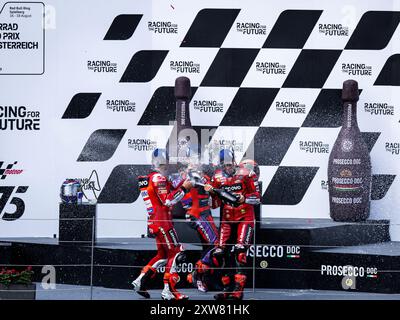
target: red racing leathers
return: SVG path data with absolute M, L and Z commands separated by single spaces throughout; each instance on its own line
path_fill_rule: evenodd
M 145 203 L 148 215 L 148 226 L 149 232 L 155 236 L 157 247 L 157 255 L 151 259 L 149 263 L 143 268 L 142 273 L 151 270 L 153 277 L 158 267 L 165 265 L 164 283 L 169 283 L 172 292 L 175 292 L 175 284 L 179 281 L 179 277 L 176 271 L 176 261 L 183 249 L 179 241 L 173 225 L 171 207 L 182 199 L 187 191 L 181 186 L 183 181 L 174 189 L 171 183 L 164 175 L 157 171 L 153 171 L 147 176 L 139 176 L 139 184 L 141 195 Z M 180 294 L 176 291 L 174 295 L 179 297 Z
M 227 241 L 231 238 L 232 230 L 236 229 L 235 244 L 236 273 L 234 277 L 235 286 L 233 292 L 230 292 L 231 282 L 230 277 L 227 273 L 222 279 L 225 288 L 223 293 L 216 295 L 216 299 L 241 299 L 243 295 L 243 290 L 246 281 L 246 277 L 243 273 L 243 268 L 246 263 L 246 252 L 252 240 L 254 229 L 254 221 L 255 219 L 254 206 L 260 204 L 260 196 L 257 179 L 254 172 L 247 169 L 238 167 L 234 173 L 230 175 L 222 170 L 217 170 L 213 176 L 211 184 L 214 189 L 223 189 L 227 191 L 244 197 L 244 202 L 236 207 L 222 203 L 220 199 L 213 195 L 213 200 L 222 205 L 222 217 L 219 236 L 218 247 L 215 253 L 217 257 L 227 255 L 226 249 Z
M 188 277 L 188 281 L 196 285 L 200 291 L 207 291 L 212 281 L 210 277 L 213 272 L 214 265 L 211 254 L 215 244 L 217 244 L 218 238 L 218 231 L 211 213 L 210 200 L 210 194 L 201 186 L 194 186 L 184 197 L 181 201 L 186 212 L 186 218 L 191 228 L 197 231 L 203 245 L 203 251 L 201 259 L 196 262 L 195 272 Z M 210 184 L 210 178 L 205 174 L 199 174 L 201 184 Z
M 254 205 L 258 205 L 260 202 L 260 196 L 257 181 L 255 177 L 255 173 L 243 168 L 238 168 L 233 175 L 228 175 L 222 170 L 217 170 L 213 177 L 211 185 L 217 189 L 222 189 L 235 194 L 244 196 L 245 202 L 237 207 L 232 206 L 227 204 L 223 204 L 222 213 L 222 218 L 220 230 L 219 245 L 221 247 L 225 247 L 227 241 L 231 235 L 232 222 L 238 222 L 237 238 L 236 240 L 237 246 L 248 246 L 250 243 L 254 228 L 254 221 L 255 217 L 254 210 Z M 214 196 L 212 201 L 217 201 L 217 203 L 221 204 L 220 199 Z
M 186 194 L 182 200 L 183 207 L 186 211 L 186 218 L 192 222 L 191 226 L 198 231 L 199 234 L 203 243 L 210 244 L 215 244 L 217 237 L 218 232 L 211 214 L 210 209 L 210 194 L 204 190 L 204 188 L 200 186 L 195 186 Z M 206 184 L 210 184 L 210 178 L 206 175 L 201 175 L 201 183 Z

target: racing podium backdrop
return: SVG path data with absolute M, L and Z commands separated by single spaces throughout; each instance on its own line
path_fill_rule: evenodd
M 355 0 L 324 2 L 287 0 L 273 3 L 260 0 L 236 1 L 137 1 L 121 0 L 112 3 L 106 0 L 66 1 L 45 0 L 41 2 L 3 1 L 0 6 L 0 140 L 3 151 L 0 160 L 0 257 L 3 265 L 33 265 L 35 281 L 41 282 L 47 266 L 55 266 L 57 283 L 101 286 L 111 288 L 129 288 L 140 269 L 155 252 L 154 239 L 147 238 L 146 211 L 137 186 L 137 178 L 150 170 L 152 150 L 166 146 L 173 132 L 175 116 L 174 82 L 177 77 L 185 76 L 191 79 L 190 119 L 202 145 L 234 149 L 238 161 L 250 153 L 259 166 L 263 190 L 255 239 L 248 252 L 249 289 L 286 288 L 398 293 L 398 262 L 400 254 L 399 180 L 400 132 L 399 114 L 400 96 L 400 5 L 397 1 L 365 2 Z M 366 221 L 335 221 L 330 217 L 328 169 L 329 157 L 343 123 L 342 85 L 348 79 L 357 80 L 359 95 L 356 112 L 358 126 L 371 160 L 370 211 Z M 188 260 L 180 266 L 181 286 L 187 286 L 185 274 L 192 271 L 201 249 L 199 240 L 183 219 L 177 217 L 175 225 L 188 253 Z M 82 205 L 60 205 L 60 187 L 65 179 L 80 180 L 84 196 Z M 219 224 L 219 211 L 214 209 L 213 215 Z M 161 287 L 161 277 L 153 285 Z

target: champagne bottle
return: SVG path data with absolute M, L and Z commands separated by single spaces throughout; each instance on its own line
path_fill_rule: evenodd
M 190 133 L 185 129 L 192 129 L 190 118 L 189 105 L 191 94 L 191 88 L 190 79 L 186 77 L 178 77 L 175 81 L 174 93 L 176 106 L 175 126 L 174 127 L 175 134 L 173 134 L 168 143 L 170 158 L 169 172 L 173 172 L 170 175 L 170 179 L 177 182 L 181 179 L 180 174 L 181 168 L 188 164 L 193 156 L 194 149 L 193 144 L 190 138 Z M 180 201 L 172 208 L 173 218 L 184 218 L 186 212 Z M 197 153 L 197 145 L 195 150 Z
M 190 79 L 186 77 L 178 77 L 175 81 L 174 93 L 176 101 L 176 119 L 178 128 L 178 132 L 183 129 L 191 127 L 190 115 L 189 110 L 189 101 L 191 97 L 191 88 Z
M 236 207 L 240 205 L 238 201 L 239 201 L 240 196 L 232 193 L 223 189 L 212 188 L 212 191 L 224 202 L 232 206 Z M 203 183 L 199 182 L 198 178 L 191 176 L 193 185 L 204 187 L 205 186 Z
M 239 201 L 240 197 L 239 195 L 236 195 L 223 189 L 213 189 L 213 190 L 220 199 L 224 202 L 225 202 L 231 206 L 232 206 L 236 207 L 240 205 L 238 201 Z
M 346 222 L 353 221 L 364 221 L 369 217 L 370 207 L 370 197 L 372 173 L 371 172 L 371 162 L 369 152 L 366 144 L 363 139 L 357 123 L 357 102 L 359 98 L 358 83 L 353 80 L 348 80 L 343 83 L 342 97 L 343 105 L 343 114 L 342 127 L 332 149 L 329 159 L 328 170 L 328 180 L 330 211 L 330 215 L 333 220 Z
M 188 163 L 193 156 L 197 156 L 197 137 L 195 141 L 191 141 L 191 135 L 193 135 L 193 132 L 183 131 L 186 129 L 192 129 L 190 118 L 189 103 L 191 96 L 191 88 L 190 79 L 186 77 L 178 77 L 175 82 L 175 88 L 174 92 L 176 101 L 176 122 L 177 140 L 176 144 L 177 160 L 178 163 Z

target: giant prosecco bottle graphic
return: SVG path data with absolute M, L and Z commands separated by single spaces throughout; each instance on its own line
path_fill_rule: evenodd
M 175 81 L 174 93 L 176 101 L 176 119 L 178 128 L 178 132 L 179 131 L 186 128 L 191 128 L 191 125 L 189 109 L 189 103 L 191 96 L 191 88 L 190 79 L 186 77 L 178 77 Z
M 170 163 L 169 167 L 170 173 L 169 178 L 175 188 L 183 180 L 179 171 L 187 166 L 197 155 L 197 145 L 192 142 L 197 141 L 194 137 L 193 130 L 191 123 L 190 116 L 189 105 L 191 97 L 191 86 L 190 79 L 186 77 L 178 77 L 175 81 L 174 93 L 176 110 L 175 119 L 175 123 L 172 134 L 168 142 L 169 156 Z M 180 201 L 172 208 L 173 218 L 185 218 L 185 210 Z M 176 226 L 179 231 L 183 224 L 177 224 Z
M 328 170 L 330 213 L 331 218 L 336 221 L 361 221 L 365 220 L 369 217 L 370 205 L 371 177 L 371 162 L 369 152 L 367 146 L 362 137 L 357 122 L 357 102 L 359 98 L 358 83 L 353 80 L 348 80 L 343 83 L 342 97 L 343 103 L 343 117 L 342 126 L 337 139 L 332 149 L 329 159 Z
M 189 104 L 191 96 L 191 88 L 190 79 L 186 77 L 180 77 L 176 79 L 175 84 L 174 93 L 176 101 L 176 124 L 175 128 L 176 132 L 176 141 L 170 141 L 172 147 L 170 156 L 178 163 L 186 163 L 193 160 L 192 158 L 197 156 L 198 148 L 198 140 L 192 129 L 190 118 Z

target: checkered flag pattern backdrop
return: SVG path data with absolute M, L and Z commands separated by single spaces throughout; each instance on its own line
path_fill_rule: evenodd
M 260 37 L 259 47 L 234 47 L 230 45 L 241 27 L 255 33 L 261 24 L 242 23 L 246 9 L 230 8 L 205 8 L 197 13 L 180 44 L 172 43 L 168 51 L 156 48 L 141 50 L 134 53 L 120 79 L 121 83 L 147 83 L 162 75 L 176 57 L 191 57 L 188 66 L 192 67 L 198 55 L 205 55 L 200 60 L 208 60 L 208 64 L 200 64 L 200 69 L 204 68 L 203 77 L 191 77 L 189 68 L 183 74 L 193 79 L 193 100 L 200 100 L 207 95 L 207 88 L 232 89 L 222 93 L 230 95 L 222 116 L 214 124 L 212 113 L 208 115 L 208 121 L 217 128 L 215 136 L 224 137 L 224 131 L 229 130 L 240 137 L 244 129 L 254 133 L 253 140 L 243 142 L 248 145 L 254 142 L 255 158 L 265 175 L 263 205 L 295 206 L 302 202 L 312 183 L 318 184 L 325 178 L 329 148 L 333 145 L 341 123 L 341 82 L 349 77 L 359 80 L 361 92 L 374 86 L 398 86 L 400 74 L 393 71 L 400 66 L 399 54 L 387 55 L 381 53 L 390 43 L 400 21 L 400 12 L 386 11 L 365 11 L 353 31 L 341 26 L 324 25 L 321 20 L 324 10 L 302 10 L 288 9 L 281 12 L 272 26 L 265 28 L 266 37 Z M 148 170 L 148 166 L 118 166 L 114 168 L 100 197 L 100 202 L 134 202 L 138 196 L 129 191 L 130 185 L 134 184 L 135 176 Z M 175 115 L 173 89 L 169 84 L 155 89 L 137 125 L 141 126 L 168 125 Z M 97 130 L 90 136 L 77 161 L 103 161 L 111 158 L 128 128 L 118 130 Z M 144 21 L 142 14 L 121 14 L 116 17 L 103 40 L 126 40 L 133 36 L 138 24 Z M 99 97 L 100 93 L 81 93 L 74 96 L 65 113 L 63 118 L 87 118 Z M 395 174 L 374 174 L 372 199 L 382 199 L 393 182 Z M 365 53 L 365 61 L 373 60 L 373 77 L 364 80 L 362 70 L 350 69 L 352 75 L 346 74 L 345 64 L 358 64 L 357 53 Z M 328 42 L 334 37 L 316 38 L 315 33 L 335 34 L 346 33 L 349 37 L 333 48 L 326 49 L 324 41 Z M 304 141 L 317 141 L 328 147 L 319 153 L 318 149 L 301 152 L 299 146 Z M 362 132 L 370 150 L 372 150 L 381 132 Z M 97 146 L 105 139 L 112 142 L 105 151 Z M 116 184 L 127 193 L 125 198 L 122 193 L 113 195 Z M 196 119 L 192 111 L 192 122 L 196 124 Z M 184 56 L 179 56 L 180 49 L 185 51 Z
M 116 4 L 89 0 L 83 3 L 73 0 L 61 4 L 48 0 L 45 5 L 55 5 L 59 20 L 54 32 L 46 30 L 46 73 L 40 78 L 19 78 L 32 104 L 39 105 L 42 118 L 41 143 L 31 155 L 29 161 L 23 155 L 10 159 L 0 159 L 5 162 L 0 169 L 17 160 L 26 175 L 34 176 L 52 167 L 42 159 L 44 155 L 57 157 L 57 165 L 49 188 L 57 198 L 59 186 L 66 177 L 88 177 L 93 170 L 97 171 L 101 188 L 97 197 L 99 216 L 99 237 L 141 235 L 134 225 L 105 221 L 100 218 L 145 219 L 144 203 L 138 197 L 137 176 L 149 172 L 151 152 L 157 147 L 165 147 L 172 132 L 175 115 L 174 82 L 178 76 L 187 76 L 191 79 L 192 95 L 190 106 L 191 122 L 196 132 L 205 131 L 207 141 L 211 140 L 222 146 L 233 145 L 238 159 L 252 154 L 260 166 L 260 179 L 263 183 L 262 217 L 329 218 L 329 206 L 327 184 L 328 158 L 341 127 L 342 115 L 341 89 L 344 80 L 353 79 L 359 83 L 360 95 L 357 113 L 359 127 L 370 151 L 373 173 L 371 219 L 387 219 L 400 224 L 393 209 L 400 205 L 397 195 L 400 191 L 399 173 L 400 133 L 399 113 L 400 95 L 400 8 L 395 0 L 371 4 L 354 0 L 319 3 L 289 0 L 274 3 L 257 0 L 229 2 L 216 0 L 192 1 L 176 0 L 169 2 L 158 0 L 134 3 L 122 0 Z M 65 24 L 63 13 L 76 12 L 74 24 Z M 15 143 L 31 143 L 32 136 L 25 136 L 23 142 L 13 137 Z M 400 231 L 392 230 L 392 239 L 400 238 Z M 40 170 L 29 167 L 33 157 Z M 11 92 L 15 86 L 11 82 L 4 87 Z M 34 88 L 36 83 L 42 88 L 48 88 L 46 93 Z M 33 198 L 34 186 L 24 196 Z M 25 103 L 15 100 L 14 105 Z

